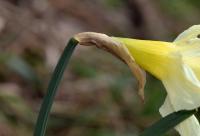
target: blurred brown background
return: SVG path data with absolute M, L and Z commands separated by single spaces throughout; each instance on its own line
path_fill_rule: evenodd
M 192 25 L 199 24 L 200 18 L 200 0 L 0 0 L 0 136 L 32 136 L 35 121 L 50 78 L 58 59 L 70 37 L 77 33 L 85 31 L 92 31 L 104 33 L 115 36 L 128 37 L 157 40 L 172 41 L 178 34 Z M 137 84 L 129 69 L 121 62 L 109 54 L 94 48 L 78 47 L 75 52 L 63 79 L 54 103 L 51 116 L 49 122 L 47 136 L 136 136 L 152 123 L 160 118 L 158 110 L 164 99 L 165 95 L 165 91 L 161 83 L 152 77 L 148 76 L 145 92 L 146 98 L 145 104 L 142 104 L 137 95 Z M 171 131 L 166 135 L 177 135 L 176 131 Z

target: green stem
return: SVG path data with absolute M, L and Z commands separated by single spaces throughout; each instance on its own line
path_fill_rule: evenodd
M 42 104 L 40 110 L 39 115 L 37 120 L 35 129 L 34 134 L 34 136 L 44 136 L 45 134 L 48 118 L 52 105 L 57 89 L 63 75 L 65 69 L 75 48 L 78 43 L 78 41 L 73 38 L 68 42 L 68 43 L 61 56 L 54 71 L 51 79 L 49 83 L 46 96 L 45 96 Z

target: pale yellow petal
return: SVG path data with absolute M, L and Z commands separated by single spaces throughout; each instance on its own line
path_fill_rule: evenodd
M 179 133 L 182 136 L 200 136 L 200 126 L 198 121 L 194 115 L 193 115 L 187 119 L 179 124 L 179 126 L 178 124 L 175 128 Z M 161 114 L 163 117 L 175 111 L 170 101 L 168 96 L 167 96 L 164 103 L 160 109 L 161 110 L 159 110 Z
M 200 25 L 195 25 L 186 30 L 178 36 L 174 42 L 173 43 L 179 46 L 176 46 L 179 51 L 178 53 L 182 56 L 182 58 L 183 62 L 190 66 L 196 75 L 199 80 L 200 78 L 200 45 L 200 37 L 197 36 L 200 36 Z
M 194 72 L 196 76 L 198 79 L 199 81 L 200 79 L 200 56 L 198 57 L 196 57 L 192 59 L 185 61 L 186 64 L 189 65 Z
M 171 66 L 171 71 L 172 72 L 168 73 L 168 77 L 162 80 L 168 94 L 169 99 L 175 111 L 184 110 L 184 109 L 187 110 L 195 109 L 199 107 L 200 107 L 200 83 L 192 69 L 187 65 L 185 64 L 180 65 L 181 62 L 176 62 L 175 65 Z
M 193 71 L 198 79 L 199 81 L 200 79 L 200 62 L 199 64 L 200 60 L 200 41 L 195 42 L 199 44 L 193 44 L 186 47 L 182 47 L 181 49 L 181 53 L 179 54 L 181 54 L 183 63 L 184 63 L 190 67 Z
M 198 35 L 200 34 L 200 25 L 193 25 L 193 26 L 189 28 L 183 32 L 176 38 L 174 42 L 178 45 L 182 46 L 186 44 L 186 45 L 191 43 L 188 42 L 192 40 L 198 39 Z

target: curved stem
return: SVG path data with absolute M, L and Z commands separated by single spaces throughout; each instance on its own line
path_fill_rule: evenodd
M 34 132 L 34 136 L 44 136 L 45 134 L 48 118 L 52 105 L 57 89 L 59 84 L 61 80 L 65 69 L 75 48 L 78 43 L 78 41 L 73 38 L 71 38 L 63 52 L 55 69 L 52 76 L 48 86 L 47 92 L 46 96 L 45 96 L 40 109 L 39 115 L 37 120 L 36 125 Z

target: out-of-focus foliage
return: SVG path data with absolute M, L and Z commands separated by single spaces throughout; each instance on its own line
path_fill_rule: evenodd
M 199 20 L 200 4 L 199 0 L 92 0 L 32 0 L 0 0 L 0 110 L 0 135 L 11 136 L 32 135 L 33 129 L 37 114 L 49 80 L 53 70 L 62 51 L 69 38 L 78 32 L 89 31 L 94 31 L 116 36 L 171 41 L 183 30 L 192 25 L 199 24 Z M 149 75 L 147 81 L 145 92 L 146 99 L 144 105 L 139 99 L 137 95 L 137 84 L 129 69 L 121 62 L 109 54 L 94 48 L 89 48 L 78 47 L 69 65 L 69 69 L 66 72 L 55 101 L 49 123 L 48 131 L 47 135 L 70 136 L 132 136 L 136 135 L 155 121 L 160 118 L 158 110 L 165 97 L 165 90 L 160 82 Z M 173 130 L 167 135 L 178 135 Z

